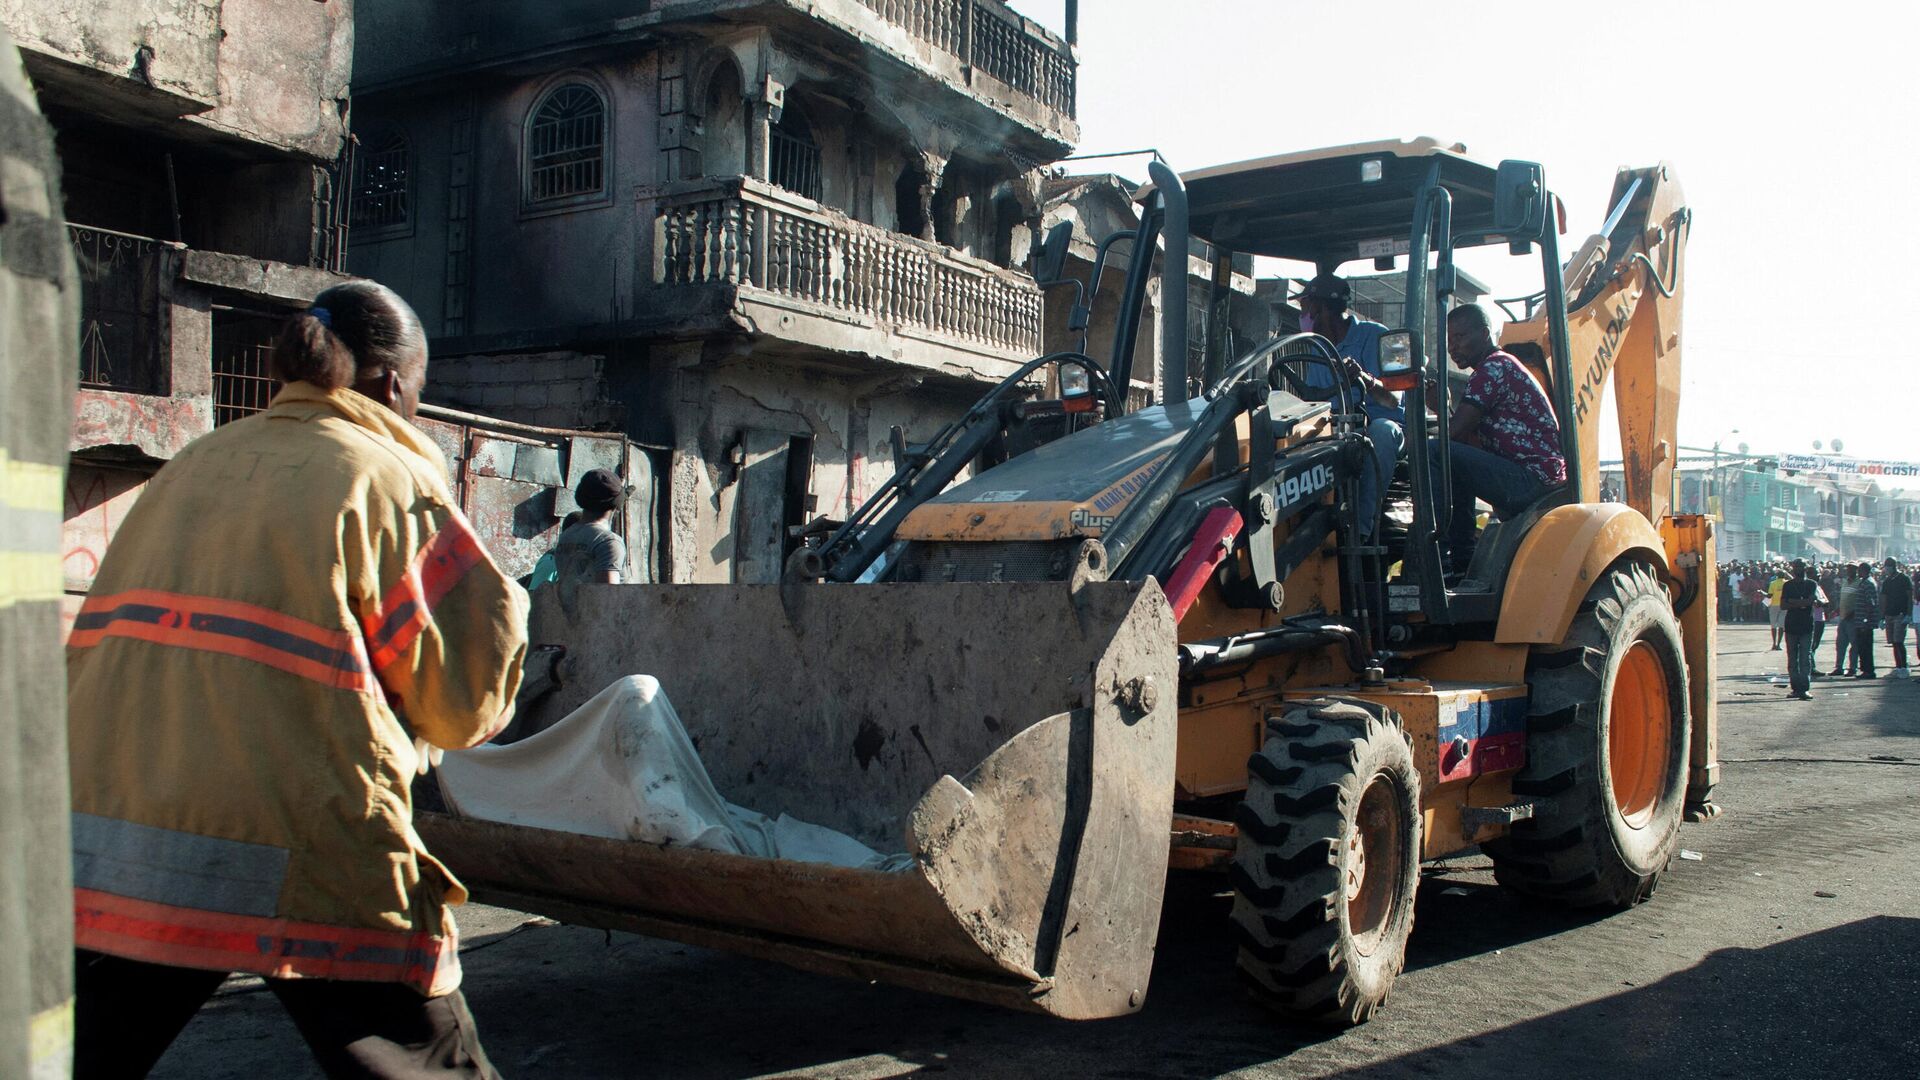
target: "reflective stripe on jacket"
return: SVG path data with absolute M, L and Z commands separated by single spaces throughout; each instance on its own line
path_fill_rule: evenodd
M 68 640 L 76 937 L 79 947 L 150 962 L 275 976 L 401 982 L 436 995 L 458 987 L 457 937 L 449 909 L 466 891 L 425 849 L 413 828 L 409 785 L 421 762 L 415 739 L 447 749 L 483 743 L 509 721 L 525 648 L 526 594 L 489 560 L 448 490 L 444 462 L 431 441 L 397 415 L 360 394 L 292 383 L 265 413 L 217 429 L 180 452 L 148 485 L 116 534 Z

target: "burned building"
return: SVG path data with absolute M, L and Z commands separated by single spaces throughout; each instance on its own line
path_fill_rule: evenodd
M 353 170 L 349 103 L 354 13 L 350 3 L 198 2 L 86 0 L 63 4 L 0 0 L 0 22 L 14 35 L 51 123 L 64 182 L 64 235 L 77 265 L 80 287 L 79 374 L 63 513 L 63 579 L 70 618 L 115 533 L 154 471 L 199 434 L 266 409 L 275 389 L 268 362 L 279 323 L 322 290 L 343 280 L 347 224 L 343 186 Z M 590 467 L 629 468 L 628 456 L 646 457 L 622 436 L 547 430 L 444 410 L 426 409 L 416 421 L 445 451 L 454 490 L 495 558 L 514 574 L 526 573 L 550 539 L 555 514 L 569 508 L 565 489 Z M 640 503 L 636 522 L 616 522 L 641 568 L 656 562 L 648 504 Z
M 428 398 L 537 424 L 612 429 L 661 448 L 658 474 L 628 476 L 660 500 L 665 581 L 770 581 L 778 575 L 794 526 L 815 516 L 842 517 L 892 472 L 889 430 L 924 439 L 1043 346 L 1043 297 L 1023 268 L 1042 215 L 1041 172 L 1076 140 L 1074 47 L 994 0 L 680 0 L 464 6 L 387 0 L 361 5 L 356 57 L 350 270 L 393 286 L 417 308 L 434 341 Z
M 81 310 L 79 377 L 64 514 L 64 579 L 70 602 L 88 588 L 108 541 L 153 470 L 192 439 L 216 425 L 265 408 L 271 388 L 264 360 L 276 321 L 340 279 L 342 206 L 334 177 L 346 134 L 352 34 L 350 5 L 236 0 L 205 2 L 98 0 L 0 0 L 0 21 L 15 38 L 55 136 L 65 195 L 65 235 L 79 269 Z

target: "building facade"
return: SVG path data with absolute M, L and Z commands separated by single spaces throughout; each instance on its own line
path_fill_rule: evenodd
M 103 0 L 0 0 L 0 20 L 15 39 L 55 135 L 65 197 L 64 229 L 81 277 L 80 369 L 64 513 L 64 575 L 70 613 L 90 583 L 108 541 L 152 472 L 194 437 L 265 406 L 271 386 L 265 367 L 266 345 L 278 320 L 340 277 L 341 225 L 335 178 L 346 139 L 352 32 L 351 3 L 289 5 L 266 0 L 203 2 Z
M 889 430 L 923 441 L 1042 346 L 1044 303 L 1025 266 L 1042 214 L 1042 167 L 1071 149 L 1077 62 L 1073 46 L 992 0 L 662 0 L 644 6 L 589 0 L 561 5 L 466 5 L 394 0 L 362 6 L 356 63 L 350 269 L 398 289 L 419 311 L 434 341 L 428 398 L 535 424 L 610 429 L 662 450 L 658 484 L 666 581 L 775 581 L 797 525 L 816 517 L 842 518 L 892 473 Z

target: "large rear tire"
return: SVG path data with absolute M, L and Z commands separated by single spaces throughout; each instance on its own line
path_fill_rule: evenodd
M 1279 715 L 1268 719 L 1264 747 L 1249 760 L 1249 787 L 1236 815 L 1238 838 L 1230 874 L 1236 895 L 1231 918 L 1239 945 L 1237 967 L 1257 1001 L 1293 1019 L 1346 1027 L 1368 1020 L 1387 997 L 1404 964 L 1406 939 L 1411 931 L 1421 849 L 1418 776 L 1409 741 L 1396 715 L 1376 703 L 1325 698 L 1287 704 Z
M 1535 803 L 1534 817 L 1516 824 L 1510 836 L 1483 846 L 1494 861 L 1497 881 L 1514 891 L 1569 906 L 1629 907 L 1650 897 L 1677 847 L 1686 790 L 1690 725 L 1687 673 L 1679 628 L 1668 592 L 1648 566 L 1625 563 L 1609 571 L 1588 593 L 1563 643 L 1535 650 L 1528 667 L 1531 696 L 1526 764 L 1514 780 L 1515 797 Z

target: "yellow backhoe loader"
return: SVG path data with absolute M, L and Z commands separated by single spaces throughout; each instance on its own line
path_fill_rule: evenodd
M 1295 1018 L 1346 1025 L 1370 1018 L 1402 968 L 1421 862 L 1480 847 L 1508 888 L 1565 905 L 1624 907 L 1648 898 L 1675 851 L 1682 814 L 1711 815 L 1714 780 L 1712 527 L 1669 507 L 1679 389 L 1681 277 L 1690 214 L 1667 166 L 1621 170 L 1605 226 L 1562 265 L 1563 210 L 1534 163 L 1485 164 L 1427 139 L 1295 153 L 1177 176 L 1155 163 L 1106 361 L 1074 351 L 1033 359 L 926 445 L 896 440 L 897 475 L 849 520 L 793 553 L 783 585 L 586 586 L 572 603 L 536 602 L 534 640 L 567 648 L 561 687 L 533 712 L 536 729 L 626 674 L 651 673 L 674 702 L 720 791 L 754 810 L 815 821 L 912 860 L 901 870 L 856 869 L 603 839 L 427 812 L 419 831 L 481 899 L 563 919 L 742 951 L 795 965 L 1084 1019 L 1127 1014 L 1145 998 L 1168 868 L 1230 880 L 1239 969 L 1258 999 Z M 1361 470 L 1376 467 L 1363 412 L 1342 385 L 1331 341 L 1288 334 L 1231 357 L 1220 333 L 1199 365 L 1164 364 L 1155 404 L 1130 409 L 1134 344 L 1160 249 L 1163 356 L 1186 357 L 1188 237 L 1212 246 L 1218 302 L 1236 253 L 1300 260 L 1328 272 L 1358 259 L 1407 269 L 1405 326 L 1386 336 L 1381 371 L 1406 394 L 1407 448 L 1378 531 L 1356 520 Z M 1505 337 L 1539 344 L 1570 482 L 1482 533 L 1470 566 L 1446 566 L 1438 534 L 1450 504 L 1449 399 L 1442 386 L 1457 251 L 1490 247 L 1534 260 L 1543 283 Z M 1612 382 L 1625 457 L 1626 503 L 1598 501 L 1599 405 Z M 1034 401 L 1030 387 L 1053 372 L 1064 396 Z

